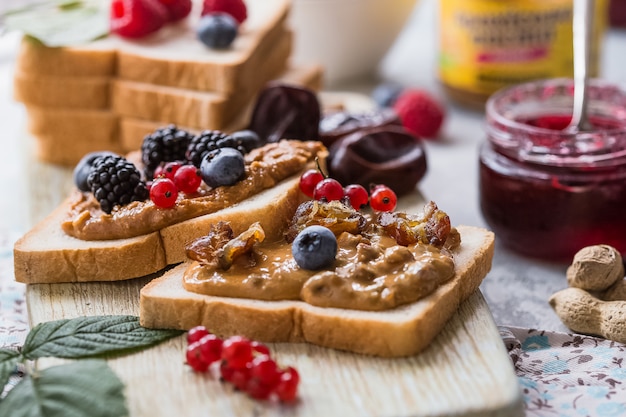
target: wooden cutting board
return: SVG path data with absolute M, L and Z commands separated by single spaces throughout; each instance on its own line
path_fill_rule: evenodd
M 255 401 L 208 375 L 194 374 L 184 363 L 185 342 L 183 335 L 151 349 L 128 356 L 109 360 L 110 365 L 126 385 L 129 409 L 132 417 L 184 416 L 189 417 L 233 415 L 256 416 L 481 416 L 523 416 L 521 391 L 511 363 L 488 307 L 481 293 L 477 291 L 463 304 L 427 350 L 413 357 L 400 359 L 383 359 L 347 353 L 305 344 L 275 344 L 269 346 L 280 364 L 297 367 L 302 378 L 298 402 L 292 405 Z M 102 283 L 40 284 L 27 286 L 26 297 L 31 325 L 45 321 L 89 315 L 122 314 L 139 315 L 139 291 L 152 276 L 122 282 Z M 37 221 L 54 208 L 65 196 L 71 187 L 71 170 L 60 168 L 30 160 L 28 169 L 31 219 Z M 423 200 L 417 191 L 413 196 L 402 200 L 402 205 L 421 209 Z M 328 96 L 333 100 L 340 98 L 359 101 L 357 96 Z M 46 360 L 41 366 L 46 366 L 55 361 Z

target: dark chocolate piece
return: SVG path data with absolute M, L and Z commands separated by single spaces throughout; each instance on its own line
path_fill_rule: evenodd
M 278 82 L 270 82 L 259 95 L 255 104 L 248 129 L 257 133 L 261 139 L 267 142 L 276 142 L 282 139 L 319 140 L 319 126 L 321 115 L 320 104 L 315 92 L 307 88 Z
M 411 134 L 403 128 L 395 126 L 385 126 L 368 129 L 361 129 L 336 141 L 329 149 L 328 168 L 330 176 L 338 180 L 342 185 L 355 184 L 360 184 L 367 189 L 374 184 L 384 184 L 391 188 L 399 196 L 414 190 L 417 184 L 426 173 L 427 165 L 425 150 L 422 140 Z
M 320 123 L 320 138 L 327 147 L 331 146 L 337 140 L 360 129 L 364 129 L 390 125 L 403 126 L 396 112 L 390 108 L 382 108 L 366 112 L 356 113 L 344 111 L 334 112 L 324 115 Z

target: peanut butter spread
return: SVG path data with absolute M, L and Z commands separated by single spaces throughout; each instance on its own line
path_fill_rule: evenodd
M 375 311 L 389 309 L 418 300 L 430 294 L 455 275 L 455 268 L 452 252 L 460 243 L 460 235 L 453 227 L 445 244 L 441 248 L 420 242 L 407 245 L 400 245 L 380 227 L 374 227 L 361 234 L 343 232 L 337 237 L 338 251 L 333 265 L 323 270 L 313 271 L 300 268 L 292 256 L 291 245 L 285 241 L 257 243 L 247 255 L 237 257 L 225 271 L 216 263 L 192 262 L 184 274 L 183 284 L 186 290 L 208 295 L 265 300 L 301 300 L 315 306 Z
M 192 195 L 179 194 L 176 204 L 173 208 L 165 209 L 157 207 L 152 201 L 136 201 L 124 206 L 118 206 L 109 214 L 104 213 L 95 199 L 90 193 L 75 192 L 67 219 L 61 226 L 65 233 L 83 240 L 109 240 L 135 237 L 159 230 L 167 226 L 200 216 L 212 213 L 229 206 L 233 205 L 274 186 L 279 182 L 302 171 L 306 166 L 325 150 L 321 142 L 289 140 L 283 140 L 254 150 L 245 156 L 246 170 L 244 179 L 233 185 L 214 188 L 209 188 L 203 183 L 198 192 Z

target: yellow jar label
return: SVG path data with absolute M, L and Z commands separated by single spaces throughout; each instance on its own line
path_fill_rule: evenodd
M 573 9 L 572 0 L 440 0 L 440 37 L 439 76 L 443 83 L 458 90 L 476 94 L 487 95 L 503 87 L 535 79 L 573 76 L 573 43 L 572 25 Z M 606 0 L 596 1 L 597 7 L 593 48 L 591 74 L 597 74 L 599 42 L 605 25 Z

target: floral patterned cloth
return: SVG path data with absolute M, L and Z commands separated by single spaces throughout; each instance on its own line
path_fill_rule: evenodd
M 523 393 L 526 411 L 526 416 L 541 417 L 570 417 L 575 416 L 588 417 L 611 417 L 626 416 L 626 345 L 607 340 L 592 337 L 509 327 L 500 327 L 500 332 L 515 368 Z
M 527 417 L 609 417 L 626 416 L 626 345 L 591 337 L 509 327 L 500 327 L 500 332 L 518 376 L 523 394 Z M 12 246 L 17 237 L 0 229 L 0 347 L 17 349 L 23 343 L 28 330 L 27 313 L 24 301 L 24 285 L 15 283 L 13 279 Z M 21 375 L 17 372 L 11 379 L 8 388 L 17 383 Z

